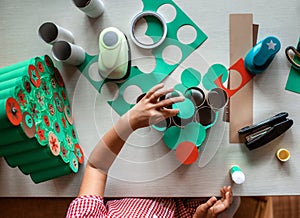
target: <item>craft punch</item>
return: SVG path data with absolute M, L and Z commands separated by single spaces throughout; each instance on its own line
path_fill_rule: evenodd
M 266 70 L 273 60 L 276 54 L 280 50 L 281 46 L 279 39 L 273 36 L 269 36 L 257 43 L 247 54 L 245 58 L 244 64 L 247 71 L 253 74 L 258 74 Z
M 290 128 L 293 124 L 293 120 L 290 119 L 286 117 L 288 117 L 288 113 L 286 112 L 281 112 L 270 118 L 260 122 L 251 126 L 247 126 L 243 128 L 238 131 L 240 138 L 245 145 L 246 145 L 249 150 L 252 150 L 260 147 L 270 142 L 282 134 Z
M 129 44 L 125 34 L 118 29 L 114 27 L 110 27 L 105 29 L 100 33 L 99 38 L 99 48 L 98 67 L 99 73 L 104 79 L 115 80 L 124 80 L 128 78 L 130 73 L 131 65 L 131 54 Z

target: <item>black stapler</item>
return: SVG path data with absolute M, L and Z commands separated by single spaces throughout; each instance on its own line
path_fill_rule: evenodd
M 293 120 L 287 118 L 288 114 L 287 112 L 281 112 L 270 118 L 260 122 L 251 126 L 247 126 L 243 128 L 238 131 L 240 137 L 242 141 L 246 145 L 249 150 L 252 150 L 261 147 L 261 146 L 266 144 L 276 138 L 290 128 L 293 124 Z

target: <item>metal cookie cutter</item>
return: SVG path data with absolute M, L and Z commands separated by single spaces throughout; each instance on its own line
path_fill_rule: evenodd
M 130 27 L 130 33 L 132 41 L 138 46 L 145 49 L 152 49 L 157 47 L 163 43 L 166 38 L 167 32 L 167 25 L 165 20 L 159 13 L 152 11 L 143 11 L 135 16 L 132 20 Z M 161 22 L 163 29 L 163 33 L 162 37 L 158 41 L 151 44 L 146 44 L 139 41 L 136 37 L 134 33 L 134 29 L 136 25 L 136 24 L 142 17 L 152 16 L 156 18 Z

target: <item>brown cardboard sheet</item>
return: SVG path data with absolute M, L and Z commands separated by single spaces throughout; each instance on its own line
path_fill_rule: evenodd
M 239 135 L 238 134 L 238 130 L 243 127 L 248 125 L 252 125 L 253 121 L 253 81 L 251 80 L 240 90 L 236 94 L 231 97 L 229 104 L 229 116 L 230 124 L 229 139 L 230 143 L 240 143 Z M 230 14 L 230 28 L 230 65 L 234 64 L 239 58 L 244 58 L 247 53 L 253 46 L 253 14 Z M 240 76 L 236 73 L 230 71 L 230 75 L 229 86 L 231 90 L 239 86 L 241 80 Z

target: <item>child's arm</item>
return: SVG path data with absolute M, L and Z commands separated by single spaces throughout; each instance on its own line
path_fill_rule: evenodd
M 89 195 L 95 195 L 103 197 L 107 178 L 107 173 L 112 163 L 119 153 L 130 134 L 135 130 L 159 122 L 168 117 L 175 116 L 179 111 L 175 109 L 167 109 L 166 107 L 174 103 L 185 100 L 183 97 L 176 97 L 164 100 L 159 102 L 158 100 L 161 96 L 173 91 L 173 89 L 161 90 L 163 88 L 163 84 L 159 84 L 151 89 L 137 104 L 124 115 L 119 120 L 103 137 L 98 144 L 97 144 L 89 158 L 85 171 L 78 196 Z

